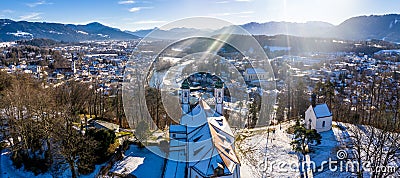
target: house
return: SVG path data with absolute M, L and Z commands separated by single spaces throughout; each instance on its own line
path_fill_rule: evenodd
M 104 129 L 108 130 L 117 131 L 119 130 L 119 125 L 112 123 L 104 121 L 98 120 L 94 120 L 93 122 L 93 126 L 98 129 Z
M 305 125 L 307 129 L 313 129 L 317 130 L 317 133 L 331 130 L 332 126 L 332 114 L 329 109 L 326 103 L 322 104 L 315 104 L 315 96 L 313 93 L 312 99 L 312 103 L 306 111 L 305 114 Z
M 260 80 L 266 80 L 268 78 L 268 74 L 264 69 L 258 68 L 247 68 L 244 73 L 244 80 L 247 82 L 255 81 Z
M 222 82 L 217 82 L 214 89 L 214 95 L 216 104 L 216 108 L 212 109 L 205 101 L 200 98 L 197 106 L 190 110 L 189 102 L 190 90 L 187 81 L 184 81 L 181 88 L 182 90 L 181 100 L 183 115 L 179 125 L 171 125 L 169 130 L 170 134 L 170 148 L 164 174 L 165 178 L 173 177 L 176 178 L 194 178 L 213 177 L 236 178 L 240 178 L 240 163 L 234 149 L 234 136 L 226 119 L 222 114 L 223 110 L 223 86 Z

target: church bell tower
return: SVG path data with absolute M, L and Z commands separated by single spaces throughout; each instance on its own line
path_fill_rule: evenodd
M 216 103 L 215 107 L 215 111 L 221 115 L 223 115 L 223 105 L 224 91 L 223 82 L 220 80 L 219 80 L 215 83 L 214 92 L 214 96 Z
M 183 113 L 186 114 L 189 112 L 190 108 L 189 97 L 190 99 L 190 87 L 189 83 L 187 79 L 185 79 L 181 86 L 181 92 L 182 90 L 181 97 L 181 104 Z

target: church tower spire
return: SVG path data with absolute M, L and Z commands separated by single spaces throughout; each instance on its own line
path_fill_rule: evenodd
M 215 110 L 215 111 L 221 115 L 223 115 L 223 104 L 224 92 L 223 85 L 224 85 L 222 81 L 220 80 L 218 80 L 215 84 L 214 91 L 214 95 L 216 103 Z
M 76 72 L 76 63 L 77 57 L 75 52 L 72 56 L 71 67 L 71 71 L 72 69 L 73 74 L 76 74 L 77 70 Z
M 188 80 L 186 79 L 185 79 L 181 86 L 181 92 L 182 90 L 181 97 L 181 104 L 183 113 L 186 114 L 189 112 L 190 108 L 189 100 L 190 94 L 190 85 Z

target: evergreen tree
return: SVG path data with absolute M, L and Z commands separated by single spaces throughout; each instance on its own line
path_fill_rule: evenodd
M 248 119 L 247 118 L 247 122 L 246 124 L 247 128 L 254 128 L 257 122 L 257 111 L 258 113 L 257 103 L 253 101 L 254 102 L 250 103 Z
M 321 136 L 315 129 L 307 129 L 297 121 L 294 130 L 294 140 L 290 143 L 293 147 L 293 150 L 297 152 L 301 152 L 303 156 L 304 157 L 307 152 L 307 148 L 306 150 L 307 145 L 312 144 L 320 145 L 322 137 Z

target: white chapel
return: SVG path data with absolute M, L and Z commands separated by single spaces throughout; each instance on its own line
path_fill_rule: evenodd
M 312 98 L 311 104 L 312 103 L 306 111 L 305 114 L 305 127 L 308 129 L 313 129 L 317 130 L 317 133 L 331 130 L 332 126 L 332 114 L 329 109 L 326 103 L 320 104 L 316 104 L 316 97 L 313 93 Z

